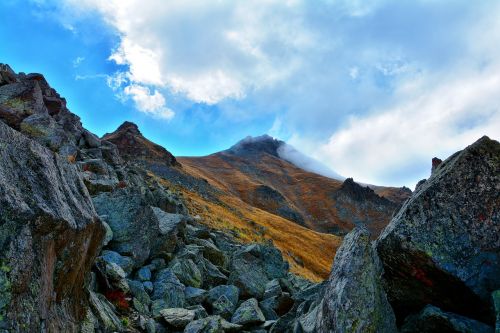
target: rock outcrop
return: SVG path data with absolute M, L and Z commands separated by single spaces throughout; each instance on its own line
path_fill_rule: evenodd
M 377 332 L 384 333 L 397 332 L 394 313 L 388 301 L 381 282 L 382 265 L 370 241 L 370 234 L 365 228 L 356 228 L 346 236 L 336 255 L 330 278 L 326 286 L 326 290 L 318 311 L 317 332 L 340 332 L 344 333 L 353 332 Z
M 105 230 L 96 214 L 89 195 L 75 165 L 71 164 L 68 160 L 11 128 L 0 121 L 0 317 L 0 328 L 15 331 L 57 331 L 74 332 L 86 314 L 86 302 L 85 283 L 95 258 L 100 249 Z
M 178 165 L 178 163 L 173 155 L 164 148 L 146 139 L 139 130 L 136 124 L 129 122 L 124 122 L 115 132 L 106 134 L 103 136 L 103 140 L 109 141 L 117 146 L 121 156 L 125 159 L 130 159 L 136 161 L 140 160 L 145 162 L 162 164 L 169 166 Z
M 493 324 L 494 320 L 491 298 L 491 293 L 500 287 L 500 144 L 496 141 L 484 137 L 462 151 L 456 153 L 437 166 L 429 179 L 424 182 L 407 202 L 383 232 L 377 242 L 377 249 L 384 266 L 385 273 L 384 278 L 389 299 L 400 320 L 410 313 L 418 311 L 428 304 L 437 306 L 444 310 Z

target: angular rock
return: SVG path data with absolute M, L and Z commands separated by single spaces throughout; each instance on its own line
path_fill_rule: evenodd
M 225 296 L 229 301 L 236 305 L 238 304 L 239 296 L 239 291 L 237 287 L 233 285 L 220 285 L 218 286 L 213 288 L 208 291 L 207 300 L 208 303 L 211 304 L 217 301 L 221 296 Z
M 185 287 L 178 279 L 173 272 L 169 269 L 164 269 L 157 273 L 156 279 L 154 283 L 154 289 L 153 294 L 151 297 L 152 300 L 162 300 L 163 303 L 160 302 L 156 304 L 160 304 L 166 308 L 180 308 L 184 307 L 185 303 L 185 294 L 184 296 Z
M 78 328 L 77 323 L 86 316 L 87 297 L 85 291 L 85 282 L 90 280 L 90 268 L 100 248 L 104 234 L 104 228 L 98 218 L 86 189 L 75 167 L 65 159 L 9 127 L 0 120 L 0 265 L 2 269 L 0 280 L 0 316 L 12 330 L 39 331 L 43 323 L 48 331 L 72 331 Z
M 103 295 L 89 292 L 90 296 L 89 295 L 90 305 L 92 310 L 94 314 L 97 318 L 101 327 L 102 327 L 105 332 L 119 331 L 123 331 L 123 326 L 121 322 L 115 313 L 116 311 L 113 305 L 107 301 L 107 300 Z
M 272 320 L 277 319 L 277 317 L 285 315 L 292 308 L 295 303 L 288 293 L 284 293 L 279 296 L 275 296 L 265 299 L 259 303 L 259 305 L 264 313 L 267 320 Z
M 242 296 L 247 297 L 253 297 L 261 299 L 264 293 L 266 283 L 273 279 L 285 277 L 288 269 L 288 264 L 284 262 L 280 251 L 276 248 L 260 244 L 253 244 L 244 247 L 235 253 L 231 259 L 229 282 L 239 288 Z
M 337 251 L 332 270 L 326 289 L 322 307 L 319 312 L 317 328 L 319 332 L 397 332 L 394 314 L 388 301 L 381 282 L 382 266 L 371 244 L 368 229 L 357 227 L 346 236 L 341 246 Z
M 130 293 L 142 303 L 143 305 L 148 306 L 151 302 L 151 300 L 143 285 L 140 281 L 132 280 L 127 280 L 130 289 Z
M 202 274 L 203 278 L 203 286 L 206 290 L 218 285 L 225 284 L 228 282 L 228 277 L 224 274 L 214 265 L 209 261 L 203 257 L 198 257 L 196 263 Z
M 185 297 L 188 304 L 193 304 L 191 305 L 199 304 L 203 303 L 206 299 L 207 295 L 207 291 L 203 289 L 196 288 L 187 286 L 185 289 Z
M 109 248 L 123 255 L 133 256 L 135 267 L 141 267 L 147 259 L 151 256 L 165 252 L 173 252 L 176 246 L 178 234 L 182 231 L 185 225 L 185 216 L 177 214 L 173 214 L 165 212 L 159 208 L 147 205 L 154 199 L 148 199 L 146 194 L 125 188 L 123 189 L 118 189 L 110 193 L 101 193 L 93 198 L 93 202 L 99 214 L 107 216 L 107 221 L 113 232 L 113 239 L 108 245 Z
M 267 283 L 265 287 L 265 291 L 263 297 L 264 299 L 272 297 L 281 295 L 282 291 L 280 284 L 278 279 L 273 279 Z
M 228 257 L 220 250 L 211 241 L 203 239 L 194 239 L 194 243 L 200 246 L 202 246 L 203 250 L 203 255 L 211 262 L 217 266 L 227 268 L 228 262 Z
M 405 321 L 401 329 L 400 333 L 422 333 L 445 332 L 474 333 L 494 333 L 494 328 L 478 321 L 467 318 L 462 316 L 447 312 L 443 312 L 438 308 L 428 304 L 419 314 L 409 316 Z
M 236 304 L 231 302 L 225 295 L 221 295 L 215 302 L 211 303 L 211 307 L 213 315 L 219 315 L 223 318 L 226 319 L 230 319 L 234 312 L 236 308 Z
M 208 317 L 208 314 L 206 310 L 203 306 L 198 304 L 199 305 L 194 305 L 186 308 L 189 310 L 193 310 L 195 313 L 195 320 L 200 319 Z
M 126 279 L 126 274 L 120 266 L 113 262 L 105 262 L 100 259 L 97 260 L 96 265 L 101 273 L 103 273 L 104 277 L 107 282 L 106 288 L 116 289 L 126 293 L 129 291 L 129 287 L 128 283 Z
M 159 311 L 165 321 L 172 326 L 176 328 L 183 328 L 189 323 L 193 321 L 195 317 L 195 311 L 189 310 L 182 308 L 170 308 Z
M 126 274 L 130 274 L 132 270 L 134 265 L 134 260 L 129 257 L 123 256 L 118 253 L 114 251 L 107 250 L 103 250 L 101 254 L 98 259 L 103 261 L 107 263 L 114 263 L 121 267 Z
M 176 259 L 169 265 L 171 269 L 175 274 L 180 281 L 185 285 L 197 288 L 201 287 L 203 283 L 202 274 L 199 269 L 197 265 L 190 259 Z
M 147 281 L 143 282 L 144 289 L 149 293 L 149 294 L 153 292 L 154 286 L 152 282 L 150 281 Z
M 184 333 L 224 333 L 224 329 L 222 327 L 222 318 L 219 316 L 210 316 L 205 318 L 196 320 L 188 324 L 184 329 Z
M 437 166 L 429 179 L 420 186 L 382 233 L 377 243 L 377 249 L 384 266 L 388 297 L 400 321 L 410 313 L 414 313 L 430 303 L 444 310 L 493 324 L 495 319 L 491 311 L 491 292 L 500 288 L 500 203 L 498 196 L 500 189 L 500 144 L 496 141 L 484 137 L 462 151 L 456 153 Z
M 245 325 L 256 324 L 265 322 L 265 318 L 263 314 L 258 305 L 258 300 L 251 298 L 241 304 L 232 316 L 231 321 L 233 323 L 241 325 Z

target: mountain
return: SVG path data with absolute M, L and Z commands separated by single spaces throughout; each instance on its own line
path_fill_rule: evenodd
M 303 169 L 294 164 L 283 155 L 284 149 L 294 152 L 294 148 L 281 141 L 266 135 L 259 137 L 247 137 L 227 150 L 204 157 L 179 157 L 178 159 L 186 171 L 203 177 L 211 184 L 223 191 L 233 194 L 248 204 L 317 231 L 341 235 L 345 234 L 357 225 L 365 224 L 376 236 L 389 221 L 392 215 L 406 198 L 411 195 L 411 190 L 403 188 L 377 187 L 375 191 L 368 187 L 359 185 L 351 179 L 341 180 L 323 176 Z
M 272 241 L 283 253 L 290 263 L 293 271 L 314 280 L 322 279 L 329 274 L 333 252 L 340 244 L 340 237 L 316 232 L 307 227 L 291 221 L 290 216 L 282 216 L 255 206 L 242 199 L 184 163 L 182 158 L 174 158 L 171 153 L 144 137 L 135 124 L 126 121 L 113 132 L 105 134 L 102 138 L 103 142 L 113 142 L 121 155 L 131 165 L 136 165 L 169 188 L 183 195 L 186 199 L 185 204 L 191 215 L 200 217 L 202 221 L 214 228 L 226 231 L 234 235 L 239 239 L 246 242 L 265 242 Z M 250 147 L 257 155 L 261 148 L 271 153 L 273 144 L 281 145 L 281 142 L 271 140 L 257 149 Z M 325 248 L 331 250 L 329 254 L 319 255 Z M 280 198 L 274 197 L 278 204 Z
M 405 189 L 371 188 L 357 184 L 351 179 L 335 180 L 303 170 L 279 154 L 283 143 L 268 137 L 246 141 L 226 151 L 199 159 L 178 158 L 144 137 L 135 124 L 127 122 L 101 139 L 83 127 L 78 117 L 66 107 L 66 102 L 40 74 L 15 73 L 9 66 L 0 64 L 0 332 L 183 332 L 348 332 L 493 332 L 500 324 L 500 223 L 499 208 L 500 143 L 485 137 L 445 160 L 433 159 L 431 176 L 420 183 L 375 241 L 365 226 L 378 230 L 376 219 L 357 221 L 359 213 L 367 214 L 381 206 L 380 212 L 398 203 L 378 195 L 383 192 L 396 201 L 407 193 Z M 337 186 L 330 194 L 333 202 L 352 224 L 359 224 L 344 237 L 313 231 L 314 220 L 303 216 L 306 198 L 318 199 L 316 206 L 326 199 L 320 187 L 330 187 L 328 180 Z M 249 186 L 250 194 L 245 198 L 242 187 Z M 208 165 L 196 166 L 200 159 Z

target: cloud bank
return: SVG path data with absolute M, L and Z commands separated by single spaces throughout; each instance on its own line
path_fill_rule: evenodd
M 59 7 L 65 14 L 66 25 L 78 30 L 78 22 L 67 22 L 67 18 L 96 12 L 118 36 L 118 44 L 110 53 L 110 61 L 122 66 L 123 70 L 113 74 L 112 85 L 122 97 L 132 99 L 139 110 L 157 117 L 170 118 L 174 116 L 176 98 L 215 107 L 220 118 L 228 123 L 240 118 L 250 123 L 267 117 L 280 123 L 279 136 L 340 173 L 366 183 L 409 185 L 428 175 L 430 157 L 435 156 L 445 157 L 486 134 L 498 140 L 500 131 L 499 101 L 500 47 L 500 4 L 488 1 L 417 1 L 407 2 L 382 0 L 360 1 L 334 0 L 313 2 L 304 0 L 214 1 L 65 0 Z

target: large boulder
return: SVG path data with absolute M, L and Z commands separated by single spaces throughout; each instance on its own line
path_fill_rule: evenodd
M 279 250 L 273 247 L 261 244 L 251 244 L 244 247 L 238 251 L 236 251 L 231 259 L 230 269 L 229 283 L 234 285 L 239 288 L 243 297 L 254 297 L 260 299 L 263 297 L 267 283 L 273 279 L 286 277 L 288 269 L 288 265 L 283 259 Z
M 493 324 L 494 320 L 491 301 L 491 292 L 500 288 L 500 144 L 496 141 L 483 137 L 472 145 L 450 157 L 435 168 L 430 178 L 420 185 L 383 232 L 377 242 L 377 249 L 385 270 L 384 278 L 389 299 L 399 320 L 431 303 L 446 311 L 452 312 Z
M 0 121 L 0 316 L 0 328 L 6 328 L 15 331 L 59 331 L 72 332 L 77 330 L 78 324 L 87 314 L 86 306 L 87 302 L 85 283 L 89 275 L 91 265 L 100 249 L 105 230 L 97 216 L 90 198 L 76 167 L 63 158 L 11 128 Z
M 382 266 L 376 253 L 370 241 L 370 233 L 364 228 L 357 227 L 346 236 L 341 246 L 337 251 L 332 269 L 320 310 L 318 314 L 318 332 L 378 332 L 383 333 L 397 332 L 394 314 L 388 301 L 381 282 Z
M 173 252 L 177 243 L 179 234 L 185 227 L 186 219 L 184 215 L 166 212 L 159 208 L 149 205 L 151 202 L 146 194 L 125 188 L 109 193 L 102 193 L 92 198 L 98 214 L 106 216 L 106 220 L 113 232 L 113 238 L 107 246 L 123 255 L 132 256 L 136 268 L 142 266 L 150 256 Z

